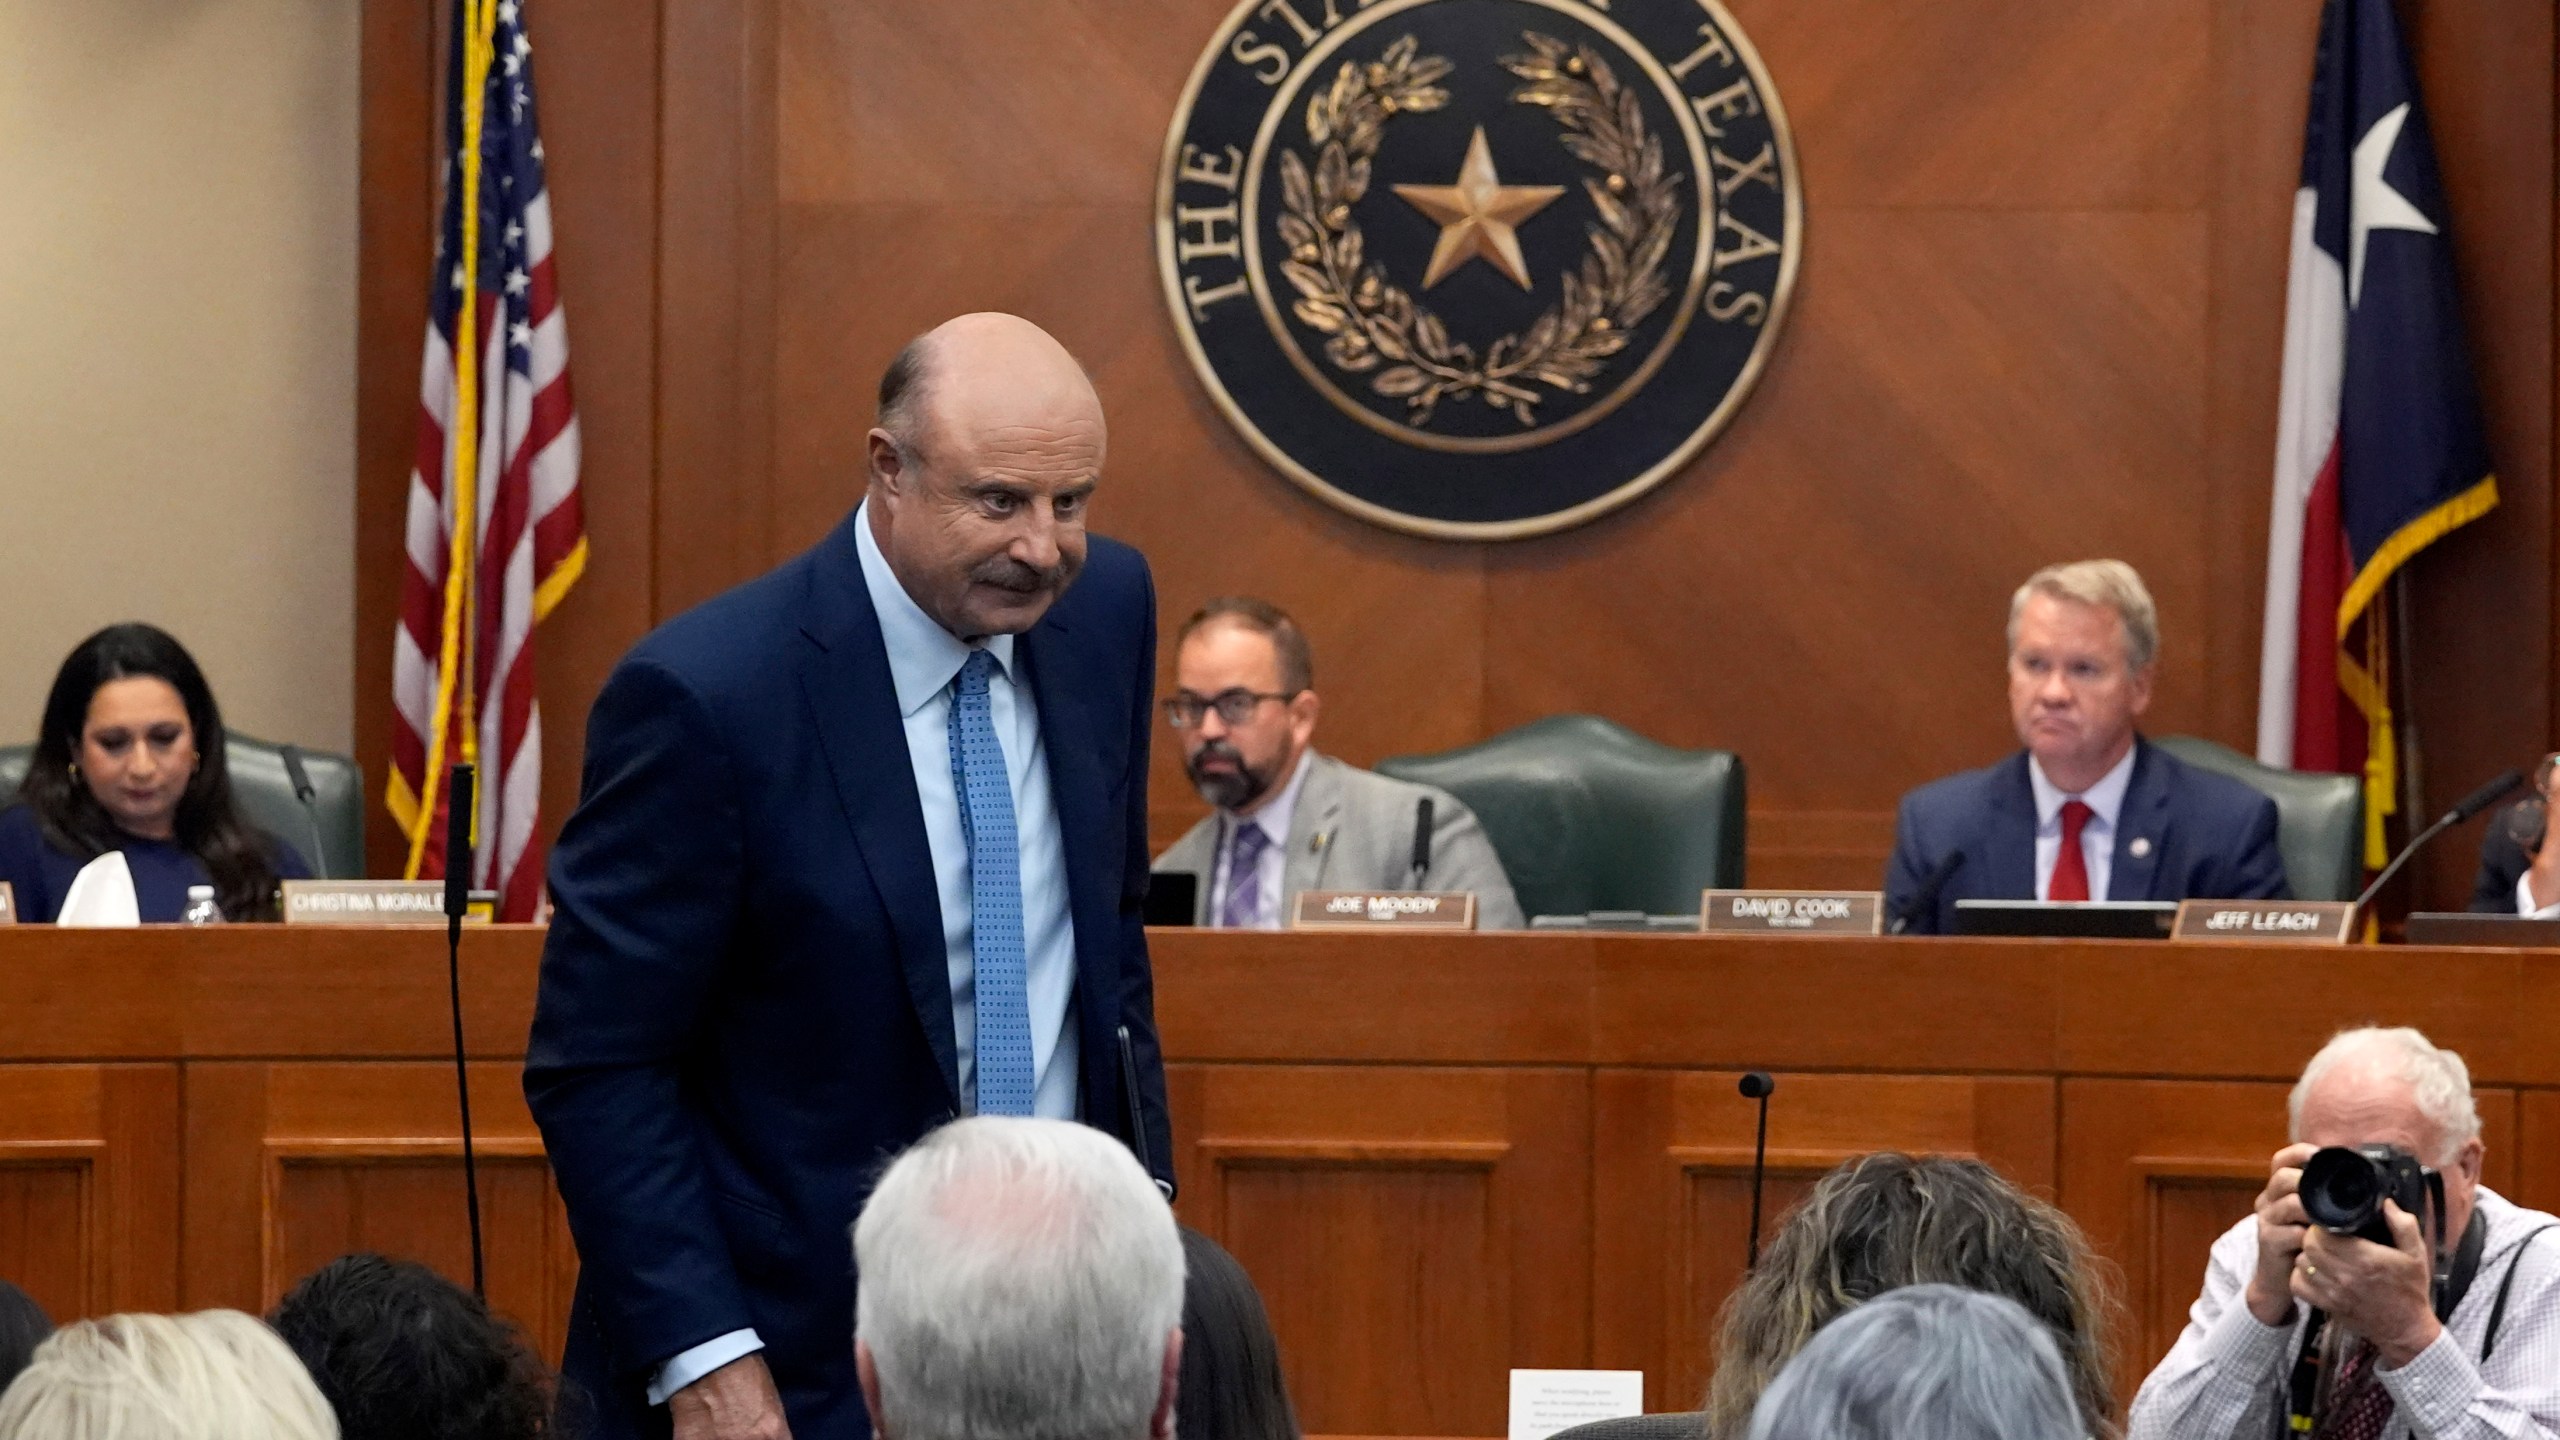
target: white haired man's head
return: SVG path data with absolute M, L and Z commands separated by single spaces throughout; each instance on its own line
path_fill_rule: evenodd
M 1184 1280 L 1182 1246 L 1171 1210 L 1128 1150 L 1100 1132 L 1064 1121 L 979 1117 L 944 1126 L 910 1148 L 886 1172 L 853 1229 L 858 1274 L 857 1363 L 876 1431 L 888 1440 L 1163 1440 L 1171 1434 Z
M 2307 1064 L 2288 1101 L 2291 1139 L 2316 1146 L 2396 1145 L 2444 1175 L 2446 1234 L 2459 1237 L 2469 1220 L 2485 1154 L 2467 1066 L 2459 1054 L 2438 1046 L 2414 1028 L 2361 1027 L 2337 1033 Z

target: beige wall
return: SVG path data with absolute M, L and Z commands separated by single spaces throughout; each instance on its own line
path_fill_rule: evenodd
M 59 659 L 85 633 L 117 619 L 146 619 L 178 633 L 205 667 L 236 729 L 334 750 L 351 748 L 353 422 L 358 108 L 358 5 L 340 0 L 0 0 L 0 741 L 29 738 Z

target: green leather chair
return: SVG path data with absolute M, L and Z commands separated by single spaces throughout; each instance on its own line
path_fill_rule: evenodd
M 2235 778 L 2275 800 L 2279 817 L 2279 845 L 2292 897 L 2302 900 L 2338 901 L 2355 899 L 2363 883 L 2363 788 L 2360 776 L 2295 771 L 2267 766 L 2220 743 L 2194 736 L 2166 736 L 2153 738 L 2153 744 L 2191 766 Z
M 234 732 L 227 734 L 228 765 L 237 801 L 249 820 L 301 852 L 320 878 L 362 878 L 364 871 L 364 791 L 362 770 L 351 757 L 304 749 L 303 765 L 315 791 L 312 804 L 323 854 L 314 855 L 314 821 L 297 798 L 278 745 Z M 0 747 L 0 807 L 13 802 L 31 757 L 31 746 Z
M 1744 884 L 1746 774 L 1740 757 L 1728 751 L 1667 748 L 1600 717 L 1578 714 L 1550 717 L 1455 751 L 1385 760 L 1376 767 L 1384 775 L 1445 788 L 1467 804 L 1481 820 L 1527 915 L 1580 915 L 1599 910 L 1695 915 L 1703 889 Z

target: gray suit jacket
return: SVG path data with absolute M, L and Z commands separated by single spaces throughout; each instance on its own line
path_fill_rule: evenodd
M 1368 772 L 1316 753 L 1291 820 L 1282 888 L 1285 905 L 1303 890 L 1417 889 L 1474 892 L 1480 930 L 1523 929 L 1523 914 L 1498 857 L 1473 812 L 1449 792 Z M 1230 823 L 1221 812 L 1201 820 L 1153 863 L 1156 870 L 1192 872 L 1200 877 L 1197 923 L 1207 923 L 1217 855 Z M 1434 816 L 1430 871 L 1417 884 L 1410 871 L 1418 800 L 1432 799 Z

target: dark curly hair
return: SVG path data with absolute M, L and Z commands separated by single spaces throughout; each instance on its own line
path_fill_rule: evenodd
M 342 1440 L 555 1440 L 561 1431 L 552 1412 L 552 1381 L 546 1369 L 512 1327 L 489 1312 L 480 1300 L 424 1266 L 367 1252 L 344 1255 L 303 1279 L 280 1303 L 269 1321 L 301 1359 L 338 1416 Z
M 1752 1273 L 1724 1304 L 1705 1429 L 1710 1440 L 1738 1440 L 1747 1432 L 1755 1405 L 1774 1377 L 1820 1328 L 1861 1303 L 1900 1287 L 1937 1282 L 1998 1295 L 2018 1303 L 2053 1331 L 2088 1435 L 2106 1440 L 2119 1436 L 2111 1371 L 2110 1333 L 2115 1304 L 2104 1267 L 2074 1222 L 2057 1209 L 2012 1185 L 1978 1160 L 1881 1152 L 1847 1162 L 1827 1174 L 1790 1214 Z
M 152 625 L 129 623 L 107 627 L 84 639 L 62 663 L 47 699 L 37 740 L 17 798 L 29 806 L 48 845 L 86 861 L 118 846 L 122 833 L 72 769 L 94 695 L 111 681 L 139 677 L 161 678 L 177 692 L 187 713 L 200 763 L 181 796 L 175 818 L 175 840 L 204 864 L 224 916 L 235 921 L 279 919 L 275 842 L 240 813 L 229 778 L 224 721 L 197 662 L 175 638 Z

